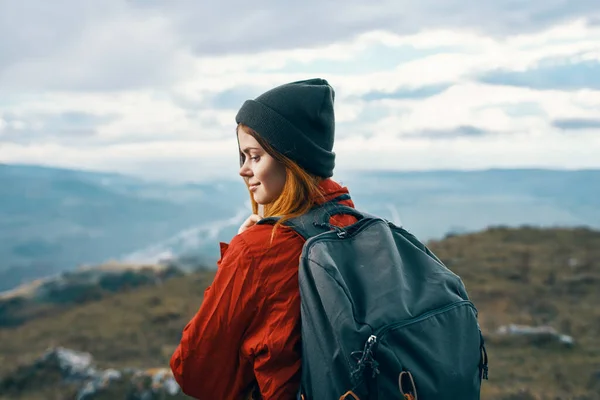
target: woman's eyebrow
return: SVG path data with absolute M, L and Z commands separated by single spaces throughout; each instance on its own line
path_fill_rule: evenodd
M 250 150 L 260 150 L 259 148 L 253 147 L 247 147 L 243 149 L 243 152 L 246 153 Z

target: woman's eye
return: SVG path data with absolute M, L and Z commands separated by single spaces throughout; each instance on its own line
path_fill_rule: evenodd
M 254 161 L 258 161 L 260 158 L 260 156 L 254 156 L 249 158 Z

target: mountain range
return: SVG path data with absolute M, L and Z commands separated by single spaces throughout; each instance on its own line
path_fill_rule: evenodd
M 24 282 L 74 269 L 79 266 L 97 264 L 113 260 L 128 262 L 158 262 L 165 260 L 192 258 L 204 264 L 214 263 L 218 256 L 218 241 L 228 242 L 250 211 L 247 192 L 240 179 L 186 183 L 155 181 L 113 173 L 85 171 L 29 165 L 0 165 L 0 291 L 12 288 Z M 358 208 L 383 217 L 403 225 L 423 240 L 439 238 L 449 234 L 473 232 L 492 226 L 582 226 L 600 228 L 600 170 L 573 170 L 495 169 L 475 171 L 346 171 L 333 178 L 347 186 Z

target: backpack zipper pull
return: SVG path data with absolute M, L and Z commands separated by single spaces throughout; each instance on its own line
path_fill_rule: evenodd
M 366 348 L 367 351 L 371 352 L 372 347 L 374 346 L 377 341 L 377 336 L 371 334 L 367 341 Z
M 324 223 L 314 222 L 313 225 L 317 227 L 324 228 L 334 231 L 336 231 L 338 237 L 341 239 L 345 238 L 347 234 L 347 231 L 342 228 L 339 227 L 328 223 Z
M 378 369 L 378 362 L 374 358 L 372 350 L 373 346 L 377 343 L 377 336 L 371 334 L 365 344 L 363 351 L 357 351 L 350 354 L 353 356 L 360 354 L 360 358 L 357 362 L 357 369 L 352 372 L 354 379 L 358 381 L 363 372 L 367 365 L 371 367 L 372 371 L 372 377 L 374 377 L 381 372 Z

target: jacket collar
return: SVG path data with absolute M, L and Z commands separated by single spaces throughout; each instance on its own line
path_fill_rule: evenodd
M 321 204 L 325 202 L 330 201 L 341 195 L 350 193 L 347 187 L 341 185 L 330 178 L 328 178 L 320 182 L 319 186 L 322 192 L 324 199 L 319 198 L 314 201 L 318 204 Z M 352 200 L 346 200 L 342 202 L 349 206 L 354 207 Z

